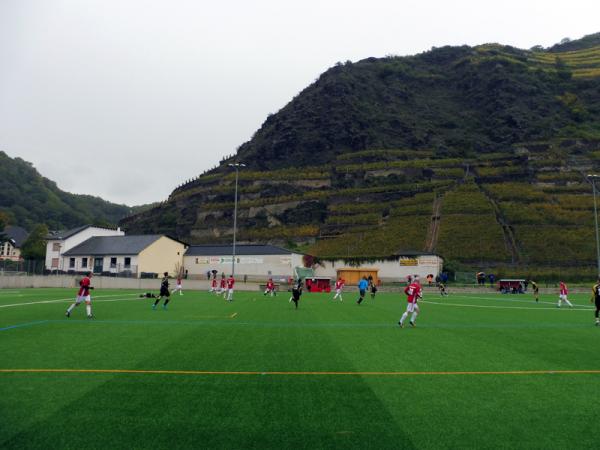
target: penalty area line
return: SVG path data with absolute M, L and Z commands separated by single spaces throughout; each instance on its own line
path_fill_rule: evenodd
M 479 308 L 488 309 L 497 309 L 520 310 L 558 310 L 583 311 L 588 312 L 593 309 L 588 307 L 571 308 L 563 307 L 565 308 L 551 307 L 529 307 L 511 306 L 489 305 L 475 305 L 467 304 L 447 303 L 437 302 L 425 300 L 419 300 L 419 303 L 423 303 L 428 304 L 444 306 L 453 307 Z
M 414 376 L 475 376 L 494 375 L 498 376 L 509 375 L 583 375 L 587 374 L 600 375 L 600 370 L 533 370 L 511 371 L 401 371 L 395 372 L 359 371 L 353 372 L 347 371 L 210 371 L 188 370 L 148 370 L 126 369 L 0 369 L 0 373 L 72 373 L 105 374 L 168 375 L 188 375 L 205 376 L 210 375 L 255 376 L 373 376 L 409 377 Z

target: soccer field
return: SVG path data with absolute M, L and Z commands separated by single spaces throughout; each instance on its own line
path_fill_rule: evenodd
M 396 323 L 407 305 L 402 294 L 381 294 L 357 306 L 354 293 L 344 293 L 344 303 L 331 301 L 332 294 L 304 294 L 296 311 L 285 293 L 271 299 L 259 293 L 237 292 L 233 303 L 205 292 L 187 292 L 182 296 L 175 295 L 167 310 L 151 310 L 152 300 L 138 298 L 134 291 L 96 290 L 93 304 L 95 319 L 87 320 L 83 304 L 67 319 L 63 313 L 76 292 L 72 289 L 0 290 L 0 448 L 229 448 L 599 448 L 597 424 L 600 417 L 600 327 L 595 327 L 588 294 L 571 295 L 575 308 L 556 308 L 556 296 L 542 296 L 537 305 L 529 295 L 453 294 L 445 298 L 426 293 L 416 327 L 400 329 Z

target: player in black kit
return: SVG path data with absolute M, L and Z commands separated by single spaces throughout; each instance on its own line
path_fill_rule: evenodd
M 595 324 L 596 326 L 600 326 L 600 319 L 599 315 L 600 309 L 600 278 L 598 278 L 598 282 L 593 286 L 592 290 L 593 294 L 591 300 L 592 303 L 595 303 L 596 310 L 595 311 Z
M 292 295 L 289 300 L 289 302 L 294 302 L 295 304 L 295 308 L 298 309 L 298 303 L 302 294 L 303 285 L 301 279 L 298 279 L 296 283 L 293 285 L 292 290 Z
M 151 308 L 155 309 L 162 298 L 165 297 L 165 300 L 163 305 L 163 309 L 167 310 L 167 305 L 170 299 L 169 282 L 168 272 L 164 272 L 163 277 L 161 283 L 159 296 L 157 297 L 155 302 Z

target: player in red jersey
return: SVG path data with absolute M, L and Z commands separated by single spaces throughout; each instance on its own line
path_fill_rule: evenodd
M 268 293 L 269 294 L 272 296 L 276 295 L 275 286 L 273 281 L 270 277 L 266 284 L 266 289 L 264 293 L 265 297 Z
M 336 292 L 332 300 L 336 300 L 339 296 L 340 301 L 343 301 L 342 295 L 342 291 L 345 284 L 345 280 L 341 277 L 339 277 L 335 284 L 335 292 Z
M 217 293 L 217 282 L 216 277 L 213 277 L 211 283 L 211 289 L 208 291 L 211 292 Z
M 176 287 L 177 288 L 173 289 L 172 293 L 179 292 L 179 295 L 183 295 L 182 286 L 182 276 L 180 275 L 178 275 L 176 282 Z
M 232 274 L 227 280 L 227 301 L 233 301 L 233 297 L 235 280 Z
M 412 327 L 416 327 L 415 322 L 416 318 L 419 313 L 418 301 L 422 296 L 422 291 L 419 279 L 415 277 L 412 283 L 405 287 L 404 293 L 407 295 L 407 307 L 400 320 L 398 323 L 401 328 L 404 326 L 404 322 L 406 319 L 409 313 L 413 313 L 409 322 Z
M 223 275 L 220 281 L 220 284 L 218 294 L 223 294 L 221 295 L 225 296 L 227 292 L 226 286 L 227 288 L 227 282 L 225 276 Z
M 87 316 L 89 319 L 93 318 L 91 307 L 91 301 L 90 290 L 94 289 L 91 285 L 91 278 L 92 274 L 91 272 L 87 272 L 84 277 L 79 283 L 80 287 L 78 291 L 77 296 L 75 302 L 70 305 L 65 314 L 67 318 L 70 317 L 72 310 L 82 302 L 85 301 L 86 307 Z
M 568 295 L 568 289 L 566 285 L 563 281 L 560 281 L 559 286 L 559 298 L 557 306 L 558 307 L 560 308 L 561 306 L 562 301 L 564 301 L 568 306 L 572 308 L 573 306 L 570 302 L 567 297 Z

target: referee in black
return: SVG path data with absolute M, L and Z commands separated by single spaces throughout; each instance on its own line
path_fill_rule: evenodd
M 163 305 L 163 309 L 167 310 L 167 305 L 169 302 L 170 298 L 169 283 L 169 279 L 168 272 L 164 272 L 160 288 L 160 292 L 153 305 L 152 309 L 155 309 L 162 298 L 165 297 L 164 303 Z
M 595 311 L 595 324 L 596 326 L 600 326 L 600 320 L 599 316 L 600 308 L 600 278 L 599 276 L 597 283 L 593 286 L 592 291 L 593 294 L 591 299 L 589 300 L 593 303 L 595 303 L 596 310 Z

